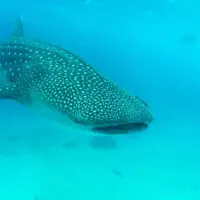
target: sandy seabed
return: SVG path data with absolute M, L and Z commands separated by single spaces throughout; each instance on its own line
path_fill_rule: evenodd
M 96 137 L 96 143 L 92 143 L 94 137 L 90 136 L 70 130 L 66 131 L 42 119 L 31 117 L 10 108 L 11 112 L 8 114 L 2 114 L 0 123 L 1 127 L 0 146 L 0 200 L 107 200 L 199 200 L 200 198 L 200 138 L 198 134 L 200 131 L 197 123 L 193 120 L 174 118 L 169 121 L 155 121 L 147 131 L 136 135 L 109 137 L 103 137 L 99 145 Z M 101 142 L 105 139 L 105 145 Z

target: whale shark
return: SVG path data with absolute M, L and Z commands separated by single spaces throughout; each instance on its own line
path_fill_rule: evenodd
M 93 133 L 112 134 L 126 134 L 135 132 L 145 130 L 153 120 L 153 116 L 149 109 L 148 104 L 136 96 L 134 96 L 109 79 L 92 66 L 75 54 L 59 46 L 54 45 L 41 41 L 34 41 L 25 37 L 22 18 L 19 18 L 9 40 L 0 44 L 0 99 L 8 99 L 13 100 L 30 108 L 34 108 L 40 114 L 44 114 L 46 118 L 52 117 L 57 121 L 67 126 L 85 128 Z

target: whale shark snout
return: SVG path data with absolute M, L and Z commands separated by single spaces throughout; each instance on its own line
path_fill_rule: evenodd
M 102 133 L 107 134 L 126 134 L 130 133 L 143 131 L 147 129 L 149 125 L 153 120 L 153 118 L 152 114 L 149 110 L 148 105 L 137 97 L 128 97 L 129 101 L 126 101 L 123 99 L 116 109 L 115 116 L 112 116 L 111 120 L 98 125 L 93 127 L 93 131 Z M 116 119 L 116 115 L 117 116 L 117 120 L 112 120 Z
M 122 134 L 120 133 L 126 134 L 145 130 L 148 126 L 153 120 L 152 114 L 149 110 L 149 107 L 146 102 L 137 97 L 131 95 L 125 92 L 113 84 L 112 87 L 106 88 L 107 94 L 106 94 L 99 89 L 98 95 L 90 96 L 86 102 L 85 100 L 84 107 L 79 106 L 80 110 L 76 109 L 79 114 L 72 117 L 76 123 L 86 126 L 89 126 L 93 131 L 106 134 Z

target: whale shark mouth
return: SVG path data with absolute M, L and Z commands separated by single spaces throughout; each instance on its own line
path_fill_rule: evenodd
M 93 128 L 93 131 L 96 132 L 107 134 L 127 134 L 132 133 L 139 132 L 143 131 L 148 128 L 148 124 L 146 123 L 129 123 L 125 124 L 120 124 L 109 126 L 101 127 L 97 127 Z

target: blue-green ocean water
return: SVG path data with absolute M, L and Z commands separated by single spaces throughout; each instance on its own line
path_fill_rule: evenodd
M 4 41 L 8 39 L 14 26 L 13 22 L 19 15 L 23 15 L 25 33 L 27 37 L 42 40 L 59 45 L 77 54 L 93 65 L 110 78 L 135 95 L 139 96 L 147 102 L 155 118 L 152 124 L 147 131 L 134 135 L 110 137 L 92 137 L 71 130 L 67 131 L 55 124 L 34 114 L 26 108 L 13 101 L 0 101 L 0 200 L 133 200 L 200 200 L 200 194 L 200 102 L 200 3 L 196 0 L 127 0 L 123 1 L 105 0 L 45 1 L 1 1 L 0 12 L 0 40 Z

